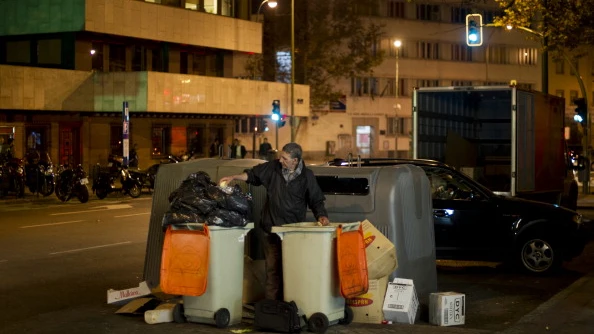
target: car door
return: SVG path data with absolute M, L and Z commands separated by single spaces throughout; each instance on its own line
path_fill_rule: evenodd
M 423 167 L 431 183 L 433 204 L 433 213 L 437 258 L 480 260 L 489 260 L 501 253 L 501 248 L 506 244 L 504 240 L 506 233 L 502 230 L 501 215 L 497 204 L 470 179 L 449 168 L 434 166 Z

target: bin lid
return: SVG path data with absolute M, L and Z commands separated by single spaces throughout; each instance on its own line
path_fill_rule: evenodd
M 342 226 L 344 232 L 358 229 L 361 223 L 360 222 L 342 223 L 331 223 L 326 226 L 321 226 L 316 222 L 298 222 L 300 223 L 287 224 L 280 226 L 273 226 L 271 230 L 273 234 L 274 233 L 308 232 L 307 233 L 311 232 L 316 233 L 335 233 L 338 226 Z

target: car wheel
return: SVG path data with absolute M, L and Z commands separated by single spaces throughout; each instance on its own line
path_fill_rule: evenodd
M 556 271 L 561 266 L 562 260 L 561 250 L 554 245 L 556 244 L 549 239 L 538 236 L 531 236 L 533 237 L 524 238 L 519 245 L 519 252 L 520 264 L 524 270 L 534 274 L 547 274 Z

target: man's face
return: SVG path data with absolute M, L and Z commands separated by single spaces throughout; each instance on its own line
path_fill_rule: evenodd
M 291 156 L 290 154 L 286 152 L 282 152 L 280 157 L 280 161 L 284 169 L 285 168 L 286 168 L 290 170 L 294 170 L 297 164 L 298 160 L 297 158 L 291 158 Z

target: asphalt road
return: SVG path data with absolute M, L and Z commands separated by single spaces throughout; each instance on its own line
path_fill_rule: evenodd
M 167 331 L 184 332 L 209 331 L 212 327 L 196 324 L 164 324 L 157 326 L 146 325 L 141 317 L 125 317 L 114 314 L 118 307 L 106 304 L 106 291 L 111 288 L 122 289 L 137 286 L 142 279 L 148 225 L 152 201 L 150 196 L 144 194 L 140 199 L 111 195 L 102 201 L 93 197 L 89 203 L 82 204 L 75 200 L 63 204 L 53 199 L 3 200 L 0 204 L 0 289 L 2 300 L 0 307 L 0 332 L 55 333 L 79 332 L 92 333 L 132 332 L 153 333 Z M 466 329 L 498 331 L 506 329 L 538 306 L 585 274 L 594 270 L 594 244 L 590 242 L 584 254 L 566 265 L 558 275 L 547 277 L 527 275 L 501 265 L 486 266 L 479 263 L 439 262 L 438 287 L 440 291 L 455 291 L 465 293 L 467 297 Z M 594 211 L 583 211 L 585 217 L 594 218 Z M 74 326 L 72 331 L 63 330 L 68 323 Z

